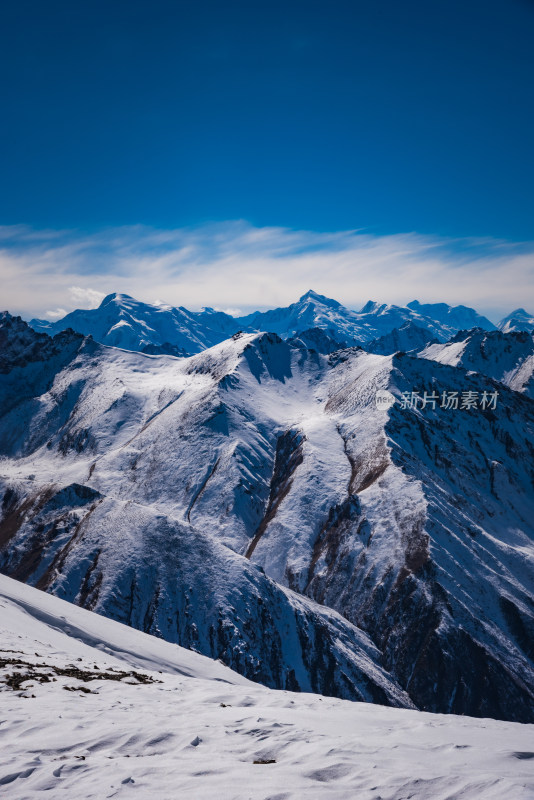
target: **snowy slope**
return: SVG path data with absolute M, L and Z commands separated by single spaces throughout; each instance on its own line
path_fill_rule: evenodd
M 531 333 L 534 329 L 534 315 L 528 313 L 522 308 L 518 308 L 502 319 L 498 324 L 497 328 L 504 333 L 525 331 Z
M 513 389 L 534 398 L 534 335 L 524 332 L 507 332 L 495 331 L 487 332 L 478 329 L 471 331 L 461 331 L 446 344 L 430 344 L 419 352 L 419 356 L 453 366 L 459 366 L 488 376 L 503 383 Z
M 274 686 L 297 684 L 341 696 L 386 697 L 390 703 L 407 703 L 399 685 L 419 708 L 526 721 L 534 719 L 533 607 L 534 589 L 533 472 L 534 404 L 529 399 L 466 370 L 407 356 L 383 357 L 352 348 L 329 355 L 284 342 L 274 334 L 241 334 L 188 359 L 136 354 L 85 341 L 66 367 L 42 361 L 42 394 L 23 397 L 0 418 L 4 510 L 0 531 L 1 570 L 64 597 L 218 657 L 248 675 Z M 389 412 L 377 410 L 374 397 L 378 388 L 394 393 L 498 390 L 501 394 L 496 410 L 402 409 L 399 400 Z M 24 388 L 28 366 L 15 366 L 1 379 Z
M 97 616 L 0 576 L 0 790 L 4 800 L 31 800 L 45 792 L 51 797 L 102 798 L 107 797 L 172 798 L 238 800 L 322 798 L 381 797 L 391 800 L 460 798 L 466 800 L 513 798 L 523 800 L 534 796 L 533 726 L 398 710 L 257 687 L 218 663 Z

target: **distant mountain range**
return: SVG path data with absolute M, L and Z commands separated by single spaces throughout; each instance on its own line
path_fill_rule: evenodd
M 152 305 L 140 302 L 125 294 L 114 293 L 105 297 L 97 309 L 73 311 L 54 323 L 41 320 L 31 320 L 30 325 L 37 331 L 53 334 L 70 328 L 85 335 L 90 335 L 97 341 L 108 345 L 136 351 L 147 351 L 153 353 L 174 351 L 169 354 L 179 355 L 199 352 L 218 343 L 236 332 L 236 321 L 229 315 L 209 309 L 200 312 L 191 312 L 186 309 Z
M 209 330 L 219 337 L 231 316 L 145 306 L 123 296 L 110 296 L 88 319 L 120 320 L 101 336 L 130 334 L 129 344 L 155 347 L 154 332 L 174 347 L 196 346 L 202 351 L 190 357 L 147 354 L 106 346 L 74 330 L 57 330 L 51 338 L 6 313 L 0 319 L 0 562 L 1 572 L 129 625 L 219 659 L 247 677 L 273 687 L 309 691 L 396 706 L 529 722 L 534 721 L 534 405 L 530 395 L 533 335 L 476 328 L 443 339 L 460 321 L 480 321 L 475 312 L 439 306 L 431 320 L 427 308 L 366 306 L 358 314 L 310 292 L 297 303 L 266 318 L 283 333 L 236 332 L 207 347 L 205 320 L 214 319 Z M 470 407 L 447 408 L 441 397 L 476 398 Z M 389 392 L 395 401 L 387 410 L 376 406 L 376 391 Z M 499 397 L 493 408 L 479 405 L 477 400 L 485 390 Z M 435 397 L 429 404 L 405 403 L 412 397 Z M 265 316 L 251 315 L 247 324 L 263 326 Z M 182 324 L 183 340 L 171 340 Z
M 71 328 L 104 344 L 154 354 L 191 355 L 217 344 L 238 332 L 273 332 L 286 339 L 298 336 L 311 329 L 320 329 L 331 339 L 343 346 L 365 345 L 399 331 L 393 338 L 401 349 L 410 350 L 433 339 L 444 343 L 461 330 L 478 328 L 489 331 L 497 329 L 487 318 L 464 306 L 450 306 L 443 303 L 425 304 L 414 301 L 405 306 L 386 305 L 370 301 L 357 313 L 338 302 L 309 290 L 297 302 L 286 307 L 235 317 L 208 307 L 196 313 L 183 308 L 143 303 L 125 294 L 109 294 L 97 309 L 74 311 L 55 322 L 34 319 L 29 324 L 37 331 L 52 334 Z M 519 309 L 499 325 L 507 325 L 506 330 L 532 330 L 534 321 Z M 393 339 L 374 346 L 380 349 L 392 345 Z M 426 334 L 416 333 L 416 328 Z

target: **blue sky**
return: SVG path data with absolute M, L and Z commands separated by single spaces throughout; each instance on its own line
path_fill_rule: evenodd
M 515 240 L 532 239 L 534 167 L 534 2 L 527 0 L 408 0 L 240 2 L 160 0 L 64 1 L 9 0 L 3 4 L 0 47 L 3 123 L 0 129 L 1 223 L 84 229 L 133 224 L 173 228 L 221 220 L 245 219 L 254 225 L 325 231 L 362 228 L 378 235 L 410 231 L 447 236 L 490 236 Z
M 534 300 L 534 0 L 416 0 L 220 2 L 60 0 L 12 0 L 3 4 L 0 28 L 0 182 L 0 271 L 5 305 L 20 313 L 41 313 L 92 303 L 106 291 L 120 290 L 150 301 L 155 291 L 167 302 L 241 308 L 290 302 L 311 287 L 358 307 L 371 297 L 388 303 L 418 299 L 465 302 L 495 316 Z

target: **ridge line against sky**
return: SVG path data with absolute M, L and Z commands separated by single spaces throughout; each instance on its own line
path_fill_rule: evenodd
M 534 242 L 510 242 L 494 239 L 454 239 L 410 233 L 378 236 L 362 231 L 317 232 L 276 227 L 256 227 L 242 220 L 187 228 L 161 229 L 138 225 L 104 229 L 90 233 L 68 230 L 36 229 L 26 225 L 0 226 L 0 276 L 3 308 L 27 318 L 36 316 L 55 320 L 75 308 L 94 308 L 110 292 L 122 292 L 148 303 L 161 302 L 195 310 L 207 305 L 236 314 L 264 308 L 290 305 L 310 288 L 358 311 L 368 299 L 404 305 L 411 300 L 469 305 L 495 322 L 519 306 L 534 310 Z

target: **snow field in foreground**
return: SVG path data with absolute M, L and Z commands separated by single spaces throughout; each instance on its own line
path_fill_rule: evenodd
M 267 689 L 252 683 L 218 663 L 96 615 L 0 575 L 0 796 L 5 800 L 23 800 L 40 796 L 73 800 L 134 797 L 167 800 L 178 798 L 236 800 L 351 798 L 370 800 L 498 798 L 534 798 L 534 726 L 416 712 Z M 77 674 L 135 672 L 154 683 L 140 683 L 131 674 L 116 681 L 103 676 L 89 681 L 60 671 Z M 37 676 L 13 689 L 5 682 L 28 670 Z M 35 666 L 16 665 L 18 660 Z

